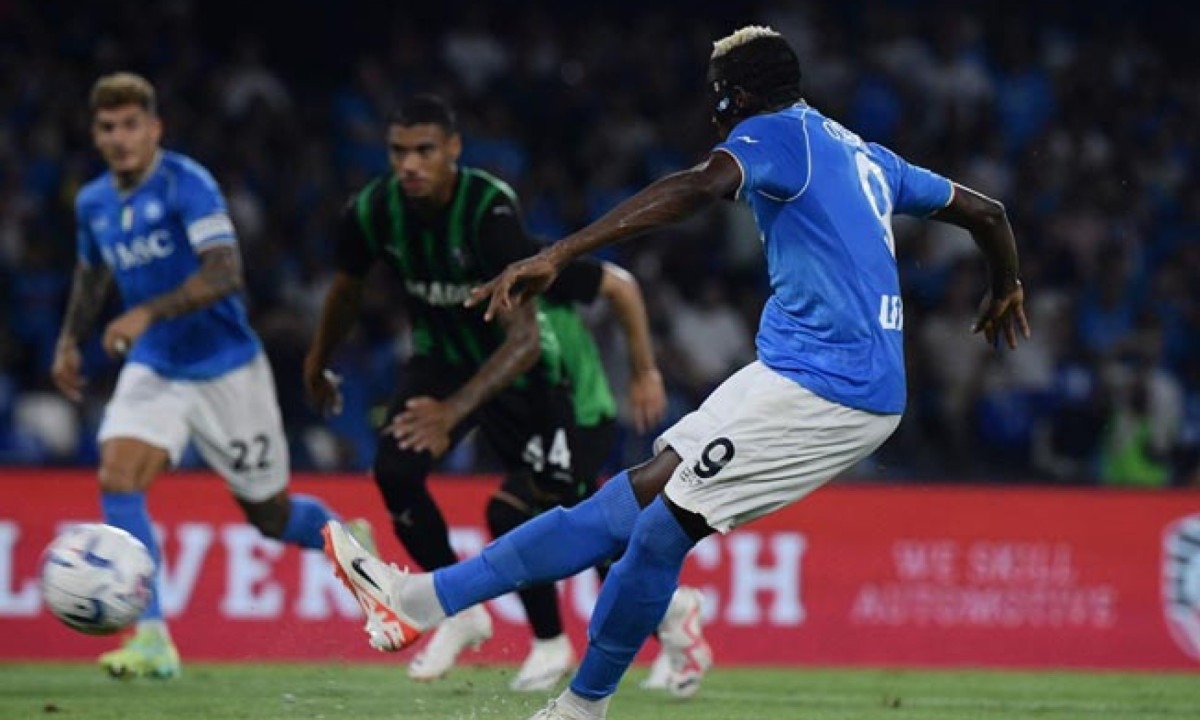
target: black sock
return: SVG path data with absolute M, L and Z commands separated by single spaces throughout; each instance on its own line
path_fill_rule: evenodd
M 562 635 L 563 629 L 556 587 L 552 584 L 544 584 L 521 589 L 518 594 L 522 603 L 535 637 L 542 640 L 550 639 Z M 490 531 L 494 537 L 499 537 L 530 519 L 531 515 L 507 502 L 493 498 L 489 503 L 487 510 L 487 518 Z

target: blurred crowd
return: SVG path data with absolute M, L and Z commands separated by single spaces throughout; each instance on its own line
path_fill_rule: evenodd
M 1168 18 L 1149 28 L 1147 5 L 1097 2 L 1085 18 L 1019 2 L 988 10 L 936 2 L 773 3 L 704 13 L 680 3 L 655 4 L 449 3 L 424 10 L 384 3 L 291 2 L 285 23 L 272 10 L 190 0 L 81 4 L 57 0 L 0 0 L 0 463 L 85 464 L 95 461 L 94 433 L 116 369 L 93 342 L 87 349 L 90 400 L 80 409 L 55 395 L 47 374 L 74 263 L 73 194 L 101 168 L 90 146 L 86 94 L 97 75 L 122 68 L 144 73 L 158 86 L 168 145 L 208 165 L 223 186 L 241 239 L 251 312 L 272 361 L 297 468 L 362 469 L 371 463 L 377 417 L 407 350 L 405 321 L 386 275 L 373 279 L 364 317 L 338 364 L 346 379 L 346 412 L 330 422 L 315 416 L 304 402 L 299 369 L 332 272 L 335 222 L 348 193 L 387 168 L 382 141 L 388 109 L 407 93 L 428 89 L 452 97 L 464 128 L 465 163 L 491 169 L 517 188 L 530 232 L 549 242 L 597 217 L 650 180 L 698 161 L 714 141 L 702 81 L 712 40 L 749 21 L 771 24 L 790 38 L 802 58 L 807 100 L 860 134 L 1005 202 L 1017 235 L 1034 337 L 1016 352 L 996 351 L 968 331 L 987 279 L 969 235 L 936 223 L 896 221 L 909 361 L 910 408 L 898 433 L 856 475 L 900 481 L 1000 481 L 1159 486 L 1200 482 L 1200 70 L 1188 59 L 1195 33 Z M 733 369 L 753 358 L 755 323 L 767 290 L 758 235 L 746 210 L 732 204 L 648 240 L 633 241 L 604 256 L 629 267 L 643 284 L 671 400 L 669 422 L 688 411 Z M 584 310 L 602 341 L 614 389 L 623 394 L 626 364 L 617 325 L 604 307 Z M 488 469 L 487 450 L 468 444 L 445 462 L 451 470 Z M 642 458 L 650 440 L 627 429 L 611 467 Z

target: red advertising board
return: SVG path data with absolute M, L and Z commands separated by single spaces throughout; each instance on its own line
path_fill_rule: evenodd
M 722 664 L 780 664 L 1200 669 L 1200 492 L 1171 492 L 845 485 L 833 484 L 792 508 L 731 534 L 707 539 L 690 556 L 683 579 L 706 593 L 707 632 Z M 151 509 L 164 539 L 163 601 L 182 652 L 191 659 L 386 659 L 367 648 L 355 603 L 335 581 L 323 556 L 264 541 L 245 523 L 221 483 L 210 475 L 175 475 L 163 478 L 150 494 Z M 112 641 L 81 636 L 58 624 L 41 605 L 36 584 L 40 551 L 65 523 L 99 519 L 94 481 L 89 473 L 68 471 L 25 472 L 5 470 L 0 485 L 0 659 L 87 658 L 110 647 Z M 487 540 L 482 512 L 494 478 L 437 478 L 431 484 L 452 528 L 453 545 L 463 554 L 475 554 Z M 375 523 L 384 555 L 404 563 L 374 487 L 366 477 L 298 477 L 294 490 L 321 496 L 346 517 L 365 516 Z M 498 636 L 467 661 L 518 661 L 529 647 L 518 604 L 510 596 L 490 603 Z M 598 586 L 593 572 L 560 584 L 569 631 L 579 644 Z

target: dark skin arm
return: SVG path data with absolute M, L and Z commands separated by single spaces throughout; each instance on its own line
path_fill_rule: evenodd
M 702 163 L 692 168 L 659 179 L 620 204 L 595 222 L 527 259 L 510 265 L 496 278 L 473 289 L 466 305 L 473 306 L 491 297 L 484 317 L 489 320 L 535 294 L 543 292 L 553 281 L 562 267 L 574 259 L 600 248 L 677 222 L 696 213 L 720 200 L 732 197 L 742 181 L 740 168 L 726 152 L 714 152 Z
M 635 428 L 640 432 L 646 432 L 660 422 L 666 411 L 667 399 L 662 377 L 655 360 L 647 312 L 639 285 L 630 273 L 610 263 L 605 263 L 599 291 L 611 304 L 623 329 L 629 347 L 630 377 L 628 396 Z
M 541 354 L 540 339 L 535 304 L 525 303 L 498 313 L 505 332 L 505 341 L 484 362 L 470 380 L 448 397 L 441 400 L 427 396 L 416 397 L 409 400 L 404 411 L 392 419 L 383 432 L 392 435 L 402 449 L 420 452 L 426 451 L 439 458 L 449 448 L 451 431 L 471 413 L 521 374 L 534 366 Z
M 1030 331 L 1023 307 L 1023 288 L 1018 277 L 1018 258 L 1014 236 L 1002 204 L 967 187 L 955 184 L 953 197 L 949 205 L 931 216 L 932 219 L 952 224 L 967 230 L 985 257 L 989 267 L 990 287 L 981 304 L 979 315 L 972 327 L 972 333 L 983 332 L 988 344 L 995 345 L 1002 334 L 1009 348 L 1016 349 L 1018 333 L 1029 339 Z
M 240 259 L 236 246 L 222 245 L 199 252 L 201 266 L 179 286 L 128 310 L 110 323 L 105 330 L 102 343 L 105 350 L 111 356 L 123 355 L 154 322 L 171 319 L 206 307 L 242 289 L 244 284 Z
M 316 333 L 311 343 L 305 359 L 303 373 L 305 387 L 310 400 L 316 409 L 323 414 L 338 414 L 341 410 L 341 399 L 337 376 L 327 369 L 334 350 L 344 341 L 354 326 L 360 314 L 365 283 L 364 279 L 344 272 L 338 272 L 327 294 Z
M 80 403 L 86 382 L 81 373 L 82 359 L 79 350 L 79 343 L 90 331 L 104 306 L 112 286 L 112 273 L 106 265 L 92 265 L 77 263 L 74 273 L 72 287 L 62 327 L 56 346 L 51 375 L 56 387 L 70 400 Z

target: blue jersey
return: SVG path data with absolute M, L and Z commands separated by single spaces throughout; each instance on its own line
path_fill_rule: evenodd
M 76 197 L 77 240 L 79 261 L 94 266 L 102 262 L 111 269 L 125 306 L 130 308 L 180 286 L 200 265 L 198 254 L 208 247 L 236 244 L 236 236 L 223 198 L 214 179 L 202 166 L 182 155 L 163 151 L 146 181 L 128 192 L 119 191 L 110 172 L 85 185 Z M 131 348 L 128 360 L 148 366 L 164 377 L 199 381 L 219 376 L 252 360 L 261 350 L 260 342 L 248 323 L 242 298 L 230 295 L 205 308 L 170 319 L 153 323 Z
M 738 124 L 716 150 L 729 153 L 740 166 L 743 178 L 738 195 L 752 208 L 762 236 L 772 291 L 765 305 L 756 342 L 760 361 L 823 398 L 857 409 L 888 414 L 903 412 L 906 397 L 903 352 L 903 315 L 891 220 L 892 213 L 925 216 L 947 206 L 954 191 L 949 180 L 909 163 L 881 145 L 863 142 L 858 136 L 806 104 L 799 104 L 778 112 L 751 117 Z

